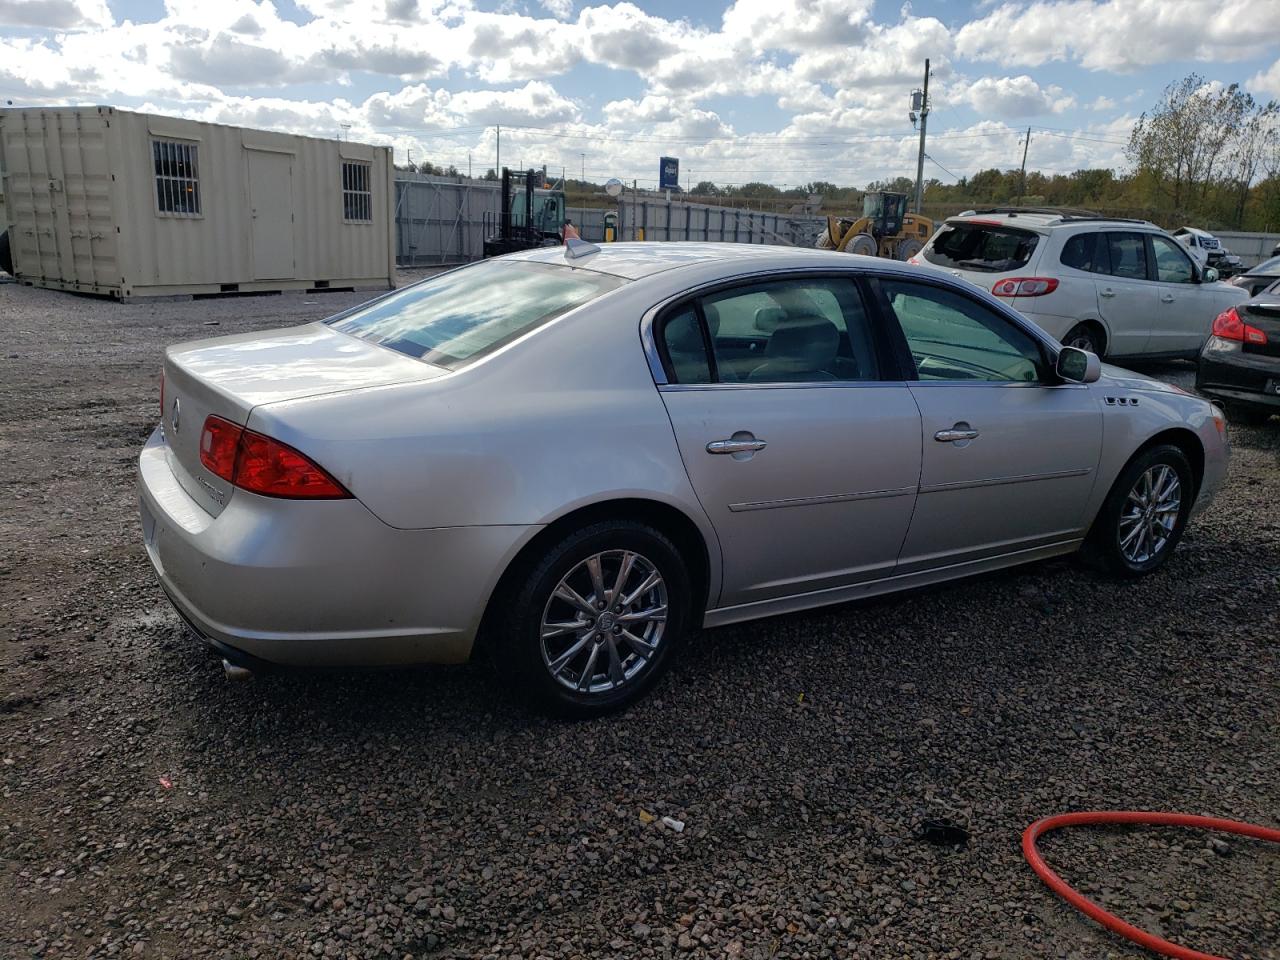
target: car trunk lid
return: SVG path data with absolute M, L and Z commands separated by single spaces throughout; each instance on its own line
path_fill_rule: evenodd
M 200 445 L 204 423 L 209 416 L 217 416 L 243 427 L 256 405 L 438 377 L 446 370 L 335 331 L 322 322 L 268 333 L 254 333 L 176 345 L 166 350 L 162 394 L 162 421 L 169 465 L 185 491 L 212 515 L 217 516 L 230 500 L 234 487 L 201 464 Z
M 1244 323 L 1261 331 L 1266 337 L 1266 343 L 1255 343 L 1246 339 L 1243 345 L 1243 353 L 1271 357 L 1280 357 L 1280 298 L 1270 300 L 1246 302 L 1236 307 Z

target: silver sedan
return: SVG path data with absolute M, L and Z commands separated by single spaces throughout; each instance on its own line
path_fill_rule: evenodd
M 1204 400 L 1062 346 L 1000 301 L 953 278 L 880 260 L 811 250 L 708 244 L 590 244 L 575 241 L 452 270 L 309 326 L 175 345 L 164 357 L 161 422 L 139 457 L 143 539 L 161 585 L 190 627 L 240 672 L 268 665 L 460 663 L 484 648 L 517 688 L 547 709 L 581 716 L 620 707 L 649 690 L 693 630 L 902 590 L 1079 550 L 1118 577 L 1148 575 L 1169 559 L 1189 519 L 1209 502 L 1225 472 L 1228 449 L 1222 412 Z

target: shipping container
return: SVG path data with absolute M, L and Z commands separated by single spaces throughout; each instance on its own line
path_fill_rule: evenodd
M 395 284 L 395 231 L 392 156 L 389 148 L 243 128 L 103 107 L 0 109 L 0 170 L 15 277 L 28 284 L 122 298 L 300 289 L 387 289 Z

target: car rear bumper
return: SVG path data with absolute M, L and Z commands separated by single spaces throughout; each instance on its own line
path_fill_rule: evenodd
M 235 663 L 261 662 L 303 666 L 457 663 L 468 660 L 487 600 L 505 564 L 537 528 L 524 526 L 450 527 L 406 531 L 385 525 L 356 500 L 299 501 L 262 497 L 237 490 L 215 519 L 185 492 L 166 460 L 164 436 L 157 429 L 139 457 L 139 500 L 145 547 L 162 588 L 190 628 Z
M 1280 357 L 1271 357 L 1245 353 L 1241 351 L 1212 350 L 1207 347 L 1200 356 L 1195 389 L 1207 395 L 1229 401 L 1280 407 L 1280 393 L 1275 392 L 1280 382 Z

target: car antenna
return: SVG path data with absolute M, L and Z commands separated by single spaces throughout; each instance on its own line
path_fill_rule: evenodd
M 601 248 L 595 244 L 576 238 L 570 238 L 565 241 L 565 253 L 564 255 L 566 260 L 574 260 L 601 252 Z

